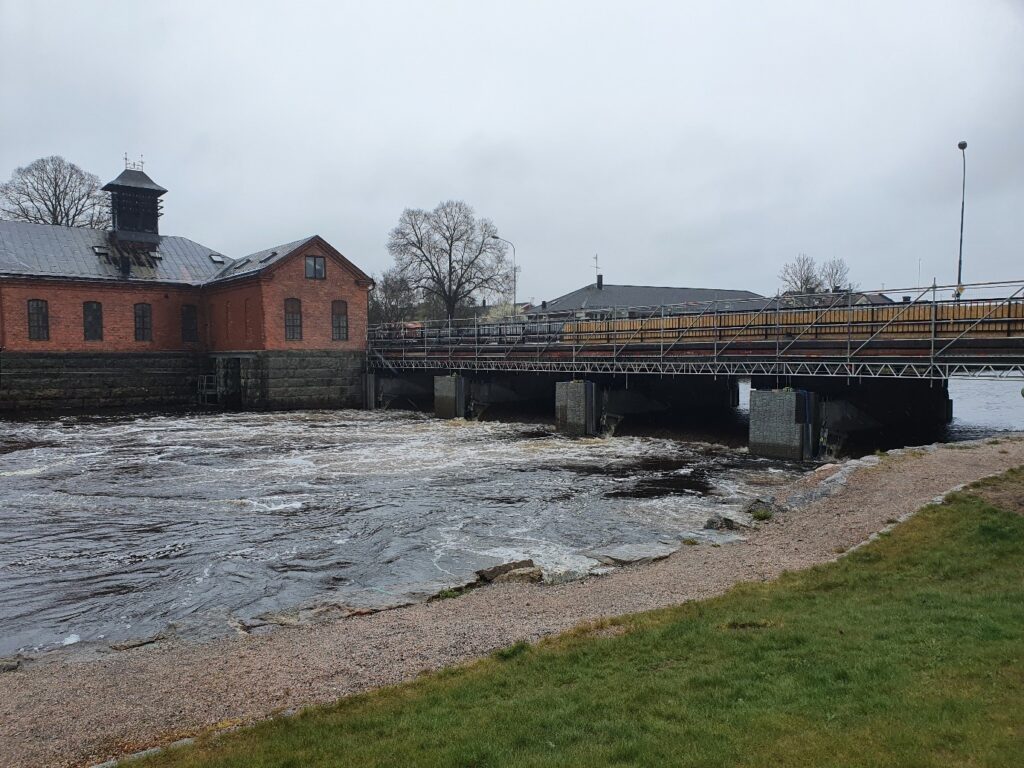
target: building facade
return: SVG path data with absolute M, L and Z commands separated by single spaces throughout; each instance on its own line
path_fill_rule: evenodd
M 158 222 L 163 190 L 139 169 L 127 169 L 104 189 L 111 193 L 114 226 L 111 231 L 0 221 L 0 409 L 88 409 L 100 407 L 173 407 L 196 404 L 201 389 L 208 400 L 247 408 L 361 406 L 370 278 L 321 237 L 313 236 L 234 259 L 186 238 L 159 235 Z

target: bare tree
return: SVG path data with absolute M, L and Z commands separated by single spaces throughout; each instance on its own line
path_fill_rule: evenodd
M 406 208 L 389 237 L 388 250 L 394 259 L 397 270 L 426 301 L 433 297 L 442 304 L 448 317 L 454 317 L 458 306 L 476 303 L 476 299 L 505 293 L 510 287 L 512 275 L 511 268 L 505 257 L 506 245 L 496 238 L 497 228 L 486 218 L 477 219 L 472 208 L 462 201 L 441 202 L 433 211 Z
M 87 172 L 60 156 L 51 156 L 36 160 L 27 166 L 16 169 L 8 182 L 0 184 L 0 218 L 19 221 L 77 227 L 104 229 L 110 226 L 111 221 L 107 194 L 102 192 L 100 180 L 96 175 Z
M 854 286 L 850 279 L 850 272 L 849 267 L 843 259 L 838 257 L 830 260 L 821 265 L 818 275 L 822 286 L 826 289 L 845 291 L 848 290 L 853 290 Z
M 799 254 L 793 261 L 785 264 L 780 272 L 779 277 L 787 291 L 799 294 L 808 294 L 821 292 L 822 282 L 814 259 L 804 254 Z
M 406 278 L 402 276 L 397 268 L 390 268 L 375 280 L 375 285 L 370 294 L 369 305 L 369 320 L 371 324 L 404 322 L 413 318 L 417 308 L 416 293 Z

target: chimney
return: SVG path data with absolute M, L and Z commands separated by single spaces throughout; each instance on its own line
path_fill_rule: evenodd
M 596 286 L 598 290 L 602 290 L 603 288 L 603 274 L 598 273 L 600 274 L 597 274 L 597 281 Z
M 126 169 L 114 180 L 105 185 L 102 189 L 110 193 L 111 198 L 112 226 L 111 239 L 114 244 L 150 251 L 155 250 L 159 243 L 158 219 L 161 214 L 161 202 L 159 198 L 168 191 L 158 185 L 142 171 L 142 163 L 129 163 L 126 158 Z

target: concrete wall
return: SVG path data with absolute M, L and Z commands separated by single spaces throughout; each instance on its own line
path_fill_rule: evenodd
M 465 417 L 467 404 L 467 381 L 465 377 L 457 375 L 445 375 L 434 377 L 434 412 L 437 417 L 448 419 Z
M 0 356 L 0 410 L 65 410 L 117 408 L 157 408 L 191 406 L 196 404 L 198 377 L 208 363 L 204 356 L 185 353 L 17 353 L 3 352 Z

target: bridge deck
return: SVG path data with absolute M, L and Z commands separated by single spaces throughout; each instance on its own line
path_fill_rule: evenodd
M 562 319 L 507 318 L 497 321 L 478 319 L 384 325 L 369 329 L 368 341 L 371 364 L 377 368 L 595 373 L 820 376 L 850 376 L 940 378 L 959 375 L 992 378 L 1024 378 L 1024 283 L 997 284 L 1007 295 L 966 300 L 938 298 L 938 287 L 921 292 L 909 302 L 863 306 L 854 304 L 855 293 L 761 299 L 756 307 L 720 309 L 718 303 L 618 309 L 597 317 Z

